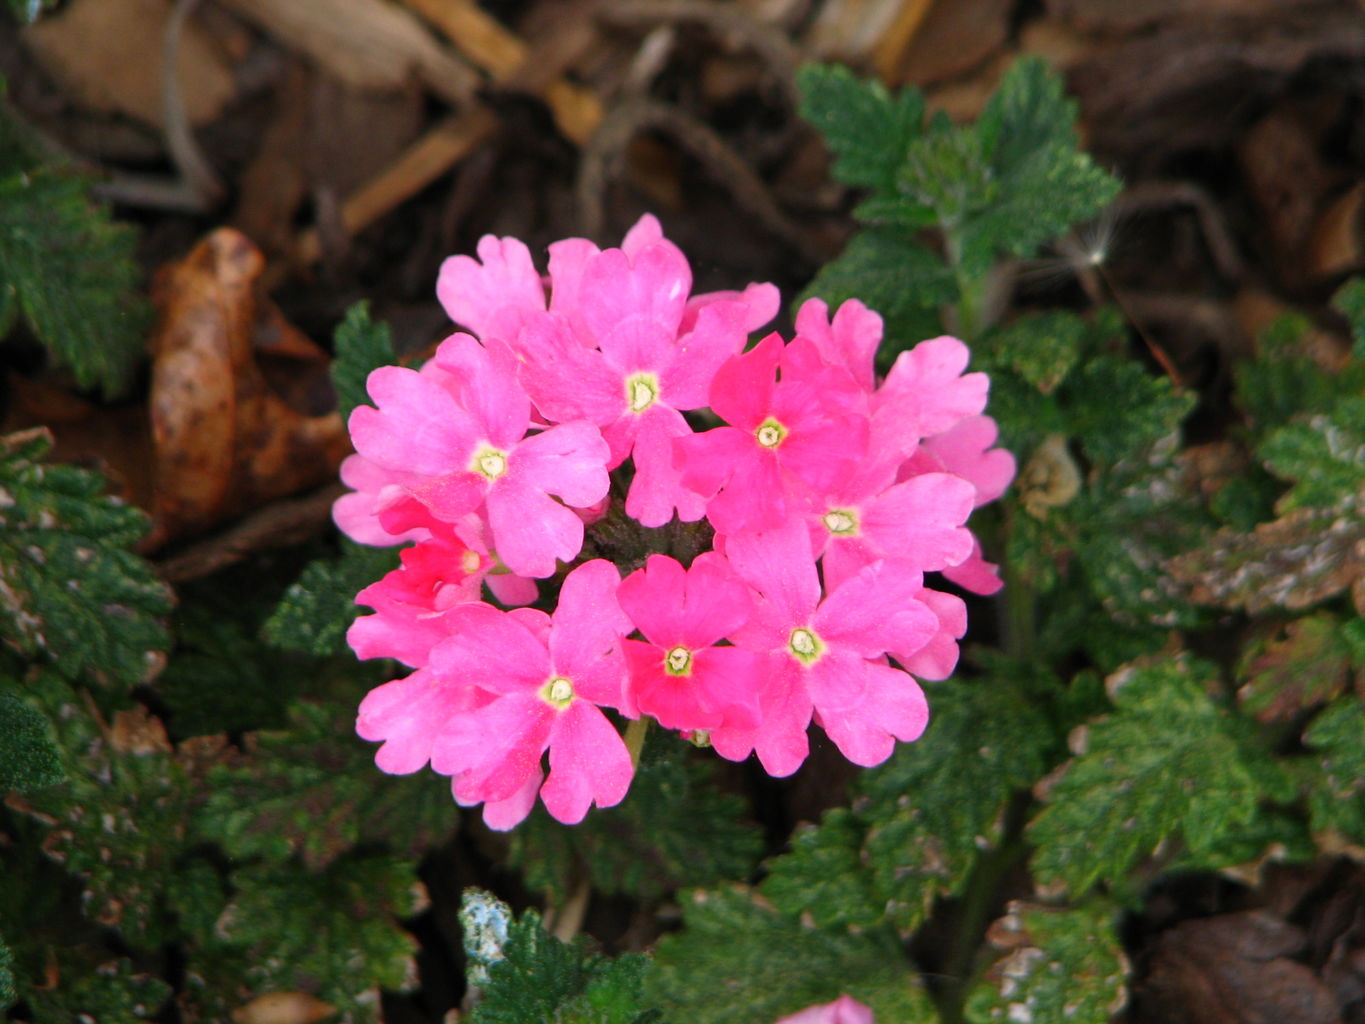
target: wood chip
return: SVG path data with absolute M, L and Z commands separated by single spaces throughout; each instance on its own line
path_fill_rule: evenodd
M 878 48 L 877 66 L 889 84 L 911 83 L 923 86 L 947 80 L 969 72 L 999 50 L 1005 44 L 1009 30 L 1009 13 L 1014 5 L 1013 0 L 978 0 L 972 3 L 963 3 L 958 0 L 937 0 L 925 15 L 912 36 L 898 53 Z
M 21 38 L 32 53 L 79 105 L 93 111 L 123 114 L 150 125 L 163 126 L 161 43 L 172 11 L 168 0 L 73 0 L 59 11 L 23 29 Z M 185 27 L 179 48 L 178 77 L 181 98 L 190 124 L 199 125 L 212 120 L 236 93 L 230 61 L 212 37 L 192 19 Z
M 418 80 L 436 95 L 456 105 L 469 101 L 479 84 L 479 76 L 465 62 L 437 42 L 413 14 L 383 0 L 221 0 L 227 5 L 290 47 L 304 53 L 339 78 L 358 88 L 382 91 L 399 90 Z

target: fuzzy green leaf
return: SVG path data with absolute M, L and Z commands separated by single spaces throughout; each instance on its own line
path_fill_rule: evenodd
M 906 88 L 893 98 L 878 81 L 859 79 L 843 65 L 810 65 L 801 68 L 796 79 L 801 95 L 800 112 L 822 135 L 835 157 L 833 175 L 849 185 L 873 188 L 885 192 L 893 192 L 897 173 L 909 144 L 919 136 L 924 117 L 924 101 L 917 89 Z
M 562 900 L 569 895 L 576 880 L 585 873 L 602 893 L 628 893 L 647 900 L 680 887 L 706 885 L 751 874 L 760 855 L 763 841 L 757 827 L 743 820 L 743 802 L 716 789 L 711 759 L 698 755 L 674 737 L 657 733 L 650 736 L 628 796 L 619 806 L 591 813 L 582 823 L 569 827 L 555 821 L 540 806 L 511 834 L 510 862 L 523 871 L 527 884 Z
M 144 348 L 144 333 L 150 322 L 148 306 L 134 290 L 140 276 L 133 260 L 134 238 L 129 228 L 113 224 L 104 210 L 90 203 L 87 181 L 62 170 L 42 168 L 0 177 L 0 294 L 16 304 L 40 341 L 72 369 L 81 388 L 100 387 L 108 396 L 124 391 Z
M 41 429 L 0 437 L 0 639 L 24 656 L 46 655 L 70 680 L 82 675 L 99 682 L 126 687 L 143 680 L 168 641 L 160 619 L 170 608 L 170 593 L 144 561 L 126 549 L 146 531 L 144 514 L 104 495 L 104 483 L 97 475 L 74 467 L 38 462 L 50 447 L 50 435 Z
M 270 643 L 282 649 L 320 657 L 346 652 L 346 632 L 362 609 L 355 605 L 356 593 L 398 567 L 399 557 L 397 548 L 365 546 L 343 539 L 341 557 L 319 559 L 309 564 L 295 583 L 290 586 L 263 628 L 263 634 Z
M 646 1024 L 657 1016 L 642 1009 L 643 979 L 649 959 L 637 954 L 612 959 L 584 954 L 581 944 L 569 945 L 548 934 L 534 910 L 529 910 L 511 924 L 499 958 L 489 964 L 481 998 L 470 1016 L 472 1024 Z
M 379 367 L 397 363 L 390 326 L 372 321 L 368 301 L 360 301 L 351 306 L 334 332 L 334 357 L 331 367 L 331 374 L 338 398 L 338 409 L 343 419 L 347 419 L 356 407 L 370 402 L 366 387 L 366 381 L 371 371 Z
M 1277 509 L 1281 513 L 1300 508 L 1335 508 L 1365 491 L 1365 398 L 1354 396 L 1340 400 L 1330 414 L 1310 417 L 1306 422 L 1293 423 L 1276 431 L 1260 446 L 1259 454 L 1271 471 L 1281 478 L 1295 482 L 1293 488 L 1278 502 Z
M 887 763 L 860 776 L 852 812 L 838 808 L 827 813 L 818 827 L 797 835 L 791 852 L 773 860 L 762 891 L 780 909 L 792 915 L 808 915 L 820 927 L 867 928 L 887 921 L 906 934 L 922 923 L 936 897 L 958 893 L 982 851 L 1001 839 L 1005 803 L 1015 791 L 1028 787 L 1042 773 L 1053 734 L 1007 665 L 1001 665 L 989 682 L 971 685 L 953 684 L 930 691 L 931 719 L 925 735 L 915 743 L 902 745 Z
M 1318 753 L 1318 772 L 1309 788 L 1308 797 L 1312 827 L 1315 833 L 1335 832 L 1358 844 L 1365 844 L 1365 706 L 1357 699 L 1348 696 L 1328 708 L 1315 719 L 1303 737 L 1305 742 Z
M 1108 356 L 1100 356 L 1092 359 L 1067 378 L 1060 399 L 1067 408 L 1071 428 L 1069 434 L 1079 440 L 1090 460 L 1107 467 L 1136 456 L 1173 433 L 1195 405 L 1196 397 L 1191 393 L 1176 393 L 1168 378 L 1153 376 L 1135 361 Z
M 655 968 L 646 979 L 647 1003 L 662 1008 L 665 1020 L 704 1024 L 749 1024 L 771 1020 L 815 1004 L 831 1002 L 845 993 L 871 1006 L 879 1020 L 908 1024 L 930 1024 L 937 1019 L 931 1004 L 894 936 L 880 930 L 857 934 L 816 929 L 776 910 L 743 887 L 735 886 L 716 891 L 691 893 L 685 900 L 685 929 L 661 939 L 655 955 Z
M 354 735 L 354 711 L 301 702 L 290 709 L 290 729 L 255 733 L 247 740 L 247 756 L 236 763 L 217 765 L 208 776 L 208 795 L 196 822 L 201 835 L 219 842 L 230 855 L 240 858 L 262 857 L 277 863 L 298 855 L 309 867 L 324 868 L 358 842 L 385 843 L 392 850 L 416 856 L 451 828 L 456 817 L 447 782 L 428 772 L 404 777 L 385 776 L 373 765 L 373 748 Z
M 95 950 L 83 951 L 78 962 L 58 962 L 62 983 L 54 987 L 31 987 L 23 994 L 32 1011 L 31 1024 L 69 1024 L 73 1022 L 96 1021 L 100 1024 L 134 1024 L 158 1019 L 171 989 L 163 980 L 136 968 L 128 958 L 108 959 L 93 963 Z
M 992 928 L 992 939 L 1007 951 L 968 996 L 966 1019 L 973 1024 L 1005 1024 L 1012 1021 L 1063 1022 L 1070 1024 L 1108 1024 L 1126 1004 L 1129 967 L 1114 928 L 1119 908 L 1101 899 L 1075 907 L 1062 909 L 1015 901 L 1010 904 L 1007 915 Z
M 813 297 L 823 298 L 832 310 L 848 299 L 857 298 L 886 319 L 886 336 L 893 345 L 883 347 L 898 350 L 941 331 L 938 309 L 943 303 L 956 300 L 956 286 L 949 272 L 931 251 L 912 239 L 890 229 L 871 229 L 855 235 L 837 259 L 825 265 L 803 293 L 801 300 Z
M 208 957 L 235 956 L 248 972 L 255 995 L 271 991 L 307 991 L 338 1008 L 342 1022 L 365 1022 L 379 1020 L 378 988 L 403 991 L 416 985 L 415 939 L 396 922 L 422 910 L 427 899 L 411 862 L 396 857 L 352 855 L 333 861 L 324 870 L 314 871 L 297 864 L 259 864 L 239 869 L 231 874 L 235 895 L 215 928 L 222 948 L 205 950 Z
M 1351 324 L 1353 339 L 1352 357 L 1359 363 L 1365 363 L 1365 278 L 1356 278 L 1343 285 L 1332 298 L 1332 305 L 1346 316 Z
M 1207 670 L 1183 657 L 1161 663 L 1129 666 L 1110 677 L 1107 686 L 1118 708 L 1113 714 L 1087 725 L 1072 740 L 1080 752 L 1048 786 L 1046 805 L 1029 827 L 1036 850 L 1032 863 L 1036 877 L 1045 885 L 1061 884 L 1077 895 L 1103 879 L 1119 885 L 1131 866 L 1177 832 L 1195 854 L 1212 847 L 1254 815 L 1261 792 L 1252 769 L 1244 762 L 1239 744 L 1223 714 L 1204 689 Z
M 61 755 L 55 743 L 45 716 L 16 693 L 0 690 L 0 791 L 37 789 L 63 781 L 66 777 L 61 762 Z

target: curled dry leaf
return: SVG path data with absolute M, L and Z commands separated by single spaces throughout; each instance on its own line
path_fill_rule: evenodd
M 336 1008 L 305 992 L 269 992 L 232 1011 L 231 1016 L 235 1024 L 313 1024 L 336 1014 Z
M 313 344 L 286 321 L 275 306 L 257 292 L 256 283 L 264 267 L 263 255 L 244 235 L 224 227 L 207 236 L 183 261 L 160 270 L 152 292 L 160 318 L 151 345 L 154 362 L 151 402 L 155 463 L 154 532 L 149 548 L 179 535 L 198 531 L 269 500 L 297 492 L 333 477 L 349 446 L 338 414 L 307 416 L 284 400 L 269 384 L 256 357 L 257 349 L 281 355 L 321 354 Z

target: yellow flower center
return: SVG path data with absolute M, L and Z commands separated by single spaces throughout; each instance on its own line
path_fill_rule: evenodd
M 831 534 L 840 535 L 850 535 L 856 533 L 858 528 L 858 522 L 854 510 L 835 509 L 826 513 L 822 518 L 823 523 Z
M 686 648 L 680 646 L 674 648 L 667 653 L 665 660 L 665 669 L 668 675 L 678 676 L 691 675 L 690 670 L 692 659 L 692 652 Z
M 651 407 L 658 398 L 659 390 L 659 383 L 656 375 L 642 372 L 633 375 L 625 381 L 626 394 L 629 407 L 633 413 L 641 413 Z
M 548 703 L 560 709 L 568 706 L 574 698 L 574 692 L 571 680 L 561 676 L 556 676 L 550 678 L 542 688 L 539 695 Z
M 770 416 L 760 424 L 755 433 L 756 438 L 761 445 L 768 448 L 775 448 L 787 437 L 787 430 L 780 422 Z
M 469 469 L 482 475 L 491 481 L 496 480 L 507 472 L 507 456 L 505 452 L 493 448 L 487 445 L 476 453 Z
M 811 630 L 803 628 L 796 628 L 790 635 L 788 648 L 790 653 L 808 667 L 820 658 L 825 646 Z

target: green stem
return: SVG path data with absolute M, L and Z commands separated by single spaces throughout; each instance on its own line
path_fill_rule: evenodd
M 640 757 L 648 730 L 652 719 L 643 717 L 629 722 L 624 737 L 625 744 L 630 754 L 633 768 L 638 768 Z

